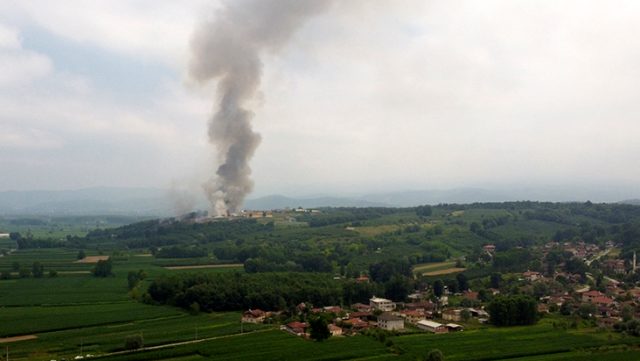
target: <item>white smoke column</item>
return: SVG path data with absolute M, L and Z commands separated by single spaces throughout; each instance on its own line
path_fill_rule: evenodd
M 246 102 L 254 97 L 259 86 L 262 70 L 261 54 L 266 51 L 272 53 L 281 48 L 307 19 L 328 7 L 330 0 L 233 0 L 224 3 L 212 21 L 202 24 L 195 32 L 191 42 L 192 54 L 189 71 L 192 78 L 202 84 L 218 79 L 218 90 L 220 98 L 217 111 L 209 121 L 208 135 L 210 143 L 216 147 L 220 165 L 215 174 L 204 186 L 211 205 L 211 209 L 217 217 L 238 211 L 247 195 L 253 188 L 253 182 L 250 178 L 251 171 L 249 162 L 261 140 L 260 135 L 253 131 L 251 124 L 252 112 L 246 108 Z

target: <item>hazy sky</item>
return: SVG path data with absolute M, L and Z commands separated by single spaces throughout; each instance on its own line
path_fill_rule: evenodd
M 337 1 L 328 11 L 311 19 L 278 54 L 265 54 L 260 100 L 254 104 L 254 126 L 263 137 L 252 163 L 256 195 L 272 193 L 296 194 L 461 187 L 579 185 L 622 186 L 637 190 L 640 172 L 640 1 L 359 1 Z M 200 184 L 214 168 L 212 150 L 207 143 L 206 124 L 215 104 L 215 86 L 200 88 L 186 80 L 190 38 L 195 26 L 215 12 L 216 1 L 64 1 L 0 0 L 0 190 L 29 189 L 65 189 L 96 186 L 149 186 L 166 188 L 173 184 Z

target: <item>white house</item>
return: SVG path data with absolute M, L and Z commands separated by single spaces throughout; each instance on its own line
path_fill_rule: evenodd
M 380 310 L 384 312 L 390 311 L 394 310 L 396 305 L 393 301 L 386 299 L 373 296 L 370 300 L 370 306 L 375 310 Z

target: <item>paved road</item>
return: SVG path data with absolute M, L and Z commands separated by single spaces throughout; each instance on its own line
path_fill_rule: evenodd
M 592 259 L 584 262 L 589 266 L 590 266 L 592 262 L 605 256 L 614 248 L 609 248 L 601 252 Z

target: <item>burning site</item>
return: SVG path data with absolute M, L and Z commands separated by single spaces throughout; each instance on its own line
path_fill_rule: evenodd
M 255 110 L 247 108 L 247 103 L 254 98 L 260 85 L 263 65 L 261 55 L 266 52 L 273 54 L 286 45 L 288 41 L 307 19 L 325 10 L 330 4 L 329 0 L 306 1 L 291 0 L 277 1 L 252 0 L 227 2 L 215 14 L 213 18 L 199 25 L 191 40 L 191 58 L 189 68 L 190 78 L 201 84 L 216 81 L 218 92 L 213 114 L 208 122 L 208 139 L 218 159 L 217 171 L 202 187 L 210 203 L 210 214 L 215 217 L 226 217 L 239 212 L 246 197 L 253 189 L 250 162 L 262 138 L 254 131 L 251 122 Z

